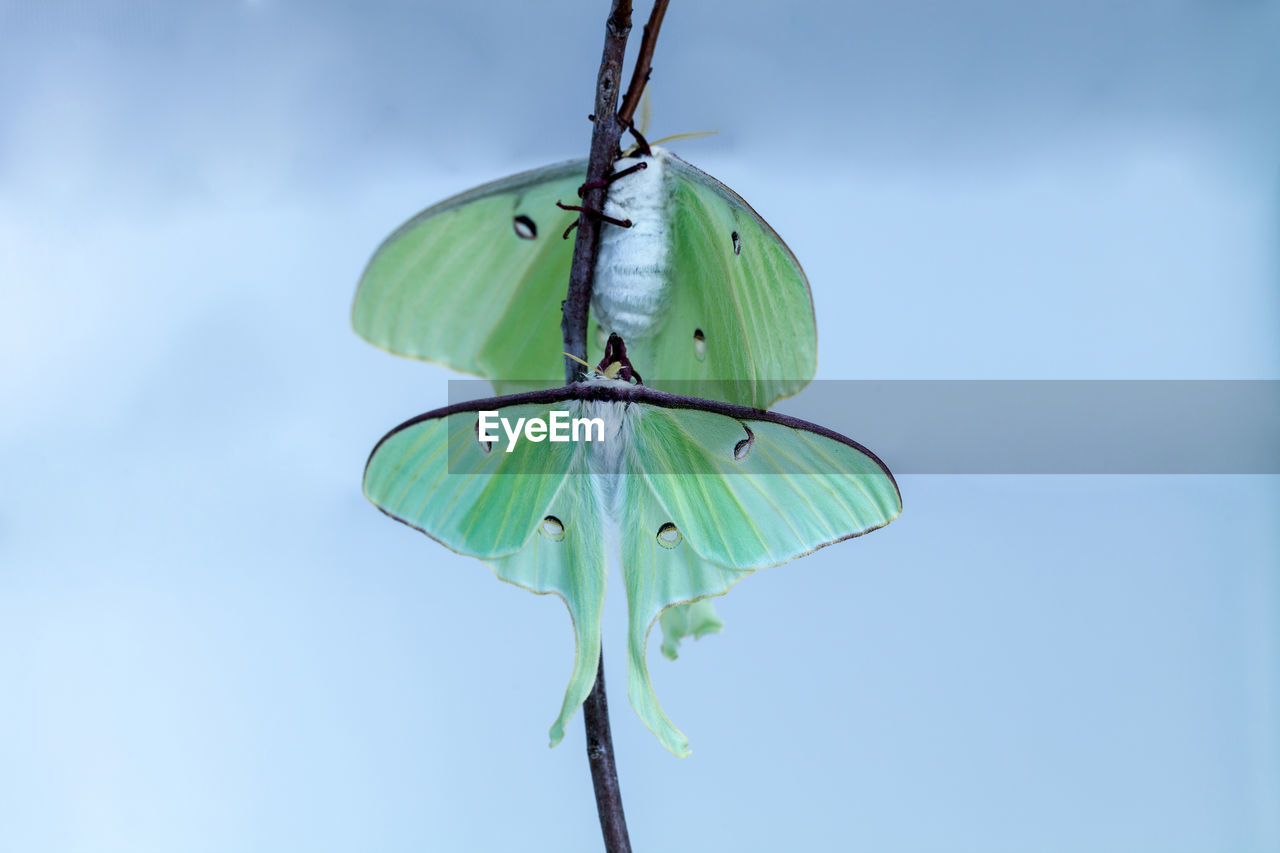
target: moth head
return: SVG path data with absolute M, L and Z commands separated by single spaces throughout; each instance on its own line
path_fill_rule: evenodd
M 621 380 L 635 384 L 643 384 L 641 377 L 629 360 L 623 339 L 615 333 L 611 333 L 604 347 L 604 357 L 598 365 L 594 366 L 574 355 L 566 352 L 562 354 L 585 367 L 598 377 L 607 380 Z M 587 374 L 589 380 L 592 374 Z
M 604 356 L 597 369 L 600 373 L 608 378 L 619 378 L 637 384 L 643 384 L 640 375 L 631 363 L 627 355 L 625 343 L 620 335 L 611 332 L 605 346 Z

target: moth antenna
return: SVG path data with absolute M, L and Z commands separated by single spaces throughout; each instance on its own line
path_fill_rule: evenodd
M 647 135 L 649 129 L 652 116 L 650 88 L 647 80 L 642 93 L 640 108 L 641 115 L 640 128 L 642 133 Z
M 617 377 L 622 368 L 622 363 L 617 360 L 606 367 L 602 374 L 607 378 L 612 379 L 618 378 Z
M 718 130 L 712 130 L 708 131 L 697 131 L 685 132 L 669 135 L 648 144 L 650 145 L 662 145 L 669 142 L 690 139 L 694 139 L 719 134 Z M 639 143 L 634 143 L 623 151 L 622 156 L 624 158 L 632 156 L 639 148 Z
M 673 134 L 649 144 L 654 145 L 660 145 L 668 142 L 687 139 L 692 139 L 715 135 L 720 131 L 710 130 L 712 131 L 696 131 Z
M 562 355 L 586 367 L 588 371 L 595 372 L 600 372 L 597 368 L 586 361 L 568 352 L 562 352 Z
M 568 352 L 562 352 L 562 355 L 586 367 L 591 370 L 595 370 L 594 366 L 582 359 Z

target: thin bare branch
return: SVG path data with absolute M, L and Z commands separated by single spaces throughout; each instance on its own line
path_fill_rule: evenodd
M 632 0 L 614 0 L 606 24 L 605 42 L 597 80 L 591 145 L 581 208 L 602 214 L 607 192 L 607 179 L 619 154 L 619 142 L 623 126 L 618 120 L 616 111 L 626 45 L 631 26 Z M 583 705 L 587 751 L 600 823 L 607 853 L 630 853 L 631 849 L 621 798 L 609 722 L 602 655 L 594 686 Z M 563 305 L 562 328 L 564 352 L 579 359 L 586 359 L 587 326 L 602 217 L 580 212 L 567 295 Z M 566 383 L 576 381 L 580 368 L 573 358 L 565 357 Z
M 631 25 L 632 0 L 613 0 L 611 12 L 606 22 L 606 38 L 598 75 L 593 119 L 594 123 L 586 180 L 589 187 L 583 195 L 583 207 L 602 212 L 607 192 L 604 182 L 618 156 L 622 125 L 617 121 L 616 110 L 626 44 Z M 580 214 L 574 249 L 568 292 L 563 308 L 562 333 L 566 353 L 586 359 L 587 324 L 601 221 L 595 216 Z M 565 362 L 566 383 L 575 381 L 579 371 L 577 363 L 566 357 Z
M 668 4 L 669 0 L 655 0 L 650 17 L 643 30 L 642 40 L 631 80 L 621 108 L 619 112 L 619 121 L 624 127 L 631 123 L 652 70 L 652 60 L 659 32 Z
M 607 853 L 630 853 L 631 849 L 622 804 L 614 757 L 606 694 L 602 656 L 598 666 L 596 681 L 583 706 L 586 729 L 586 745 L 599 817 Z

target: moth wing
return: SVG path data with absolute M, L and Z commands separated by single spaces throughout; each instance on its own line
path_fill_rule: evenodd
M 364 493 L 384 513 L 427 534 L 456 552 L 484 560 L 501 579 L 539 594 L 556 593 L 568 606 L 575 633 L 575 662 L 559 715 L 549 732 L 553 746 L 563 738 L 565 725 L 588 694 L 594 682 L 599 656 L 606 573 L 599 509 L 590 487 L 585 448 L 582 444 L 519 441 L 508 454 L 502 428 L 495 429 L 500 438 L 487 449 L 477 435 L 478 410 L 491 409 L 514 424 L 517 418 L 547 417 L 550 408 L 575 411 L 575 401 L 503 406 L 501 398 L 421 415 L 392 430 L 372 451 L 364 476 Z
M 680 642 L 686 637 L 697 639 L 708 633 L 719 633 L 723 627 L 723 622 L 710 599 L 701 599 L 690 603 L 674 605 L 662 611 L 659 622 L 663 632 L 662 654 L 670 660 L 677 659 Z
M 723 594 L 751 571 L 785 562 L 824 546 L 886 525 L 901 512 L 901 498 L 891 474 L 875 455 L 850 439 L 805 422 L 763 412 L 730 415 L 698 408 L 632 404 L 635 414 L 628 422 L 632 439 L 621 518 L 624 576 L 628 597 L 628 694 L 639 716 L 673 754 L 688 754 L 687 739 L 670 722 L 657 701 L 646 665 L 647 636 L 653 624 L 668 608 Z
M 585 178 L 586 161 L 576 160 L 518 174 L 457 195 L 422 211 L 393 232 L 375 251 L 360 278 L 352 314 L 353 328 L 367 341 L 396 354 L 440 363 L 457 370 L 491 379 L 499 393 L 523 387 L 557 385 L 563 380 L 560 331 L 560 308 L 567 286 L 574 242 L 561 236 L 578 214 L 558 209 L 554 202 L 578 203 L 576 190 Z
M 653 337 L 633 343 L 633 360 L 647 381 L 653 376 L 653 385 L 684 395 L 766 409 L 778 399 L 796 393 L 811 380 L 816 370 L 816 325 L 808 281 L 794 255 L 777 234 L 742 198 L 716 179 L 668 152 L 663 152 L 671 236 L 669 266 L 671 300 L 665 321 Z

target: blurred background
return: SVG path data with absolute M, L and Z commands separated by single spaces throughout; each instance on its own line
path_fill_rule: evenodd
M 347 320 L 357 278 L 378 241 L 418 209 L 479 182 L 586 153 L 606 3 L 0 3 L 0 851 L 591 850 L 601 846 L 578 715 L 561 747 L 545 747 L 572 662 L 572 630 L 561 602 L 497 582 L 489 570 L 380 515 L 359 492 L 365 455 L 386 429 L 446 400 L 449 371 L 388 356 L 356 338 Z M 1280 482 L 1265 476 L 911 476 L 901 478 L 906 513 L 889 528 L 751 577 L 718 603 L 725 632 L 685 645 L 676 663 L 649 654 L 659 696 L 695 752 L 678 761 L 643 728 L 624 698 L 624 599 L 614 582 L 604 640 L 621 783 L 635 849 L 958 851 L 1280 851 Z M 813 284 L 823 379 L 1280 379 L 1280 7 L 1250 0 L 1131 2 L 674 3 L 653 61 L 651 135 L 719 130 L 674 150 L 740 192 L 790 242 Z M 632 53 L 649 6 L 637 8 Z

